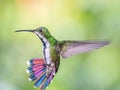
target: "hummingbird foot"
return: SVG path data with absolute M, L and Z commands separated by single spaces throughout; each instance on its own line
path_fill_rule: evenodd
M 49 74 L 50 75 L 52 71 L 55 66 L 54 67 L 54 63 L 50 63 L 52 64 L 45 64 L 46 68 L 46 72 L 47 78 L 49 78 Z M 55 73 L 52 74 L 55 75 Z

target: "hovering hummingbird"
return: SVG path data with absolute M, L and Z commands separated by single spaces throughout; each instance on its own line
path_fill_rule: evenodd
M 70 56 L 74 55 L 91 51 L 99 48 L 104 46 L 105 45 L 109 44 L 109 41 L 75 41 L 67 40 L 59 41 L 54 38 L 50 33 L 46 27 L 39 27 L 39 28 L 32 30 L 18 30 L 14 32 L 31 32 L 37 35 L 42 42 L 44 49 L 43 47 L 44 58 L 34 58 L 30 60 L 27 62 L 30 66 L 25 70 L 32 75 L 29 76 L 29 80 L 32 81 L 34 81 L 34 87 L 40 87 L 40 90 L 45 90 L 51 82 L 54 76 L 57 72 L 60 64 L 60 55 L 64 58 L 66 58 Z

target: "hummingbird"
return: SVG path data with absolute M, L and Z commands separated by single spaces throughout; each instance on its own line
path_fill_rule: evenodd
M 31 59 L 26 63 L 30 66 L 26 69 L 27 73 L 30 73 L 29 79 L 30 81 L 34 81 L 34 86 L 35 88 L 40 87 L 40 90 L 45 90 L 49 85 L 52 81 L 52 80 L 57 72 L 60 64 L 60 56 L 65 59 L 65 58 L 82 53 L 89 52 L 93 50 L 97 49 L 109 44 L 109 41 L 103 41 L 95 40 L 91 41 L 87 40 L 85 41 L 81 41 L 67 40 L 59 41 L 52 36 L 46 27 L 39 27 L 39 28 L 31 30 L 18 30 L 14 32 L 31 32 L 37 35 L 38 37 L 41 41 L 43 45 L 43 51 L 44 57 L 42 58 L 35 58 Z

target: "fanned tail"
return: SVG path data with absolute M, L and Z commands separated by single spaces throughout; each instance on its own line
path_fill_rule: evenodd
M 29 80 L 32 81 L 34 81 L 34 87 L 37 88 L 35 87 L 40 87 L 40 90 L 45 90 L 46 89 L 53 78 L 55 74 L 55 66 L 51 66 L 47 65 L 44 63 L 44 59 L 39 58 L 35 58 L 30 60 L 26 63 L 29 65 L 30 65 L 26 70 L 26 72 L 32 74 L 29 76 Z

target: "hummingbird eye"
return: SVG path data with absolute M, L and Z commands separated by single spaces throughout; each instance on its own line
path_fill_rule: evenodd
M 41 28 L 38 30 L 41 32 L 44 30 Z

